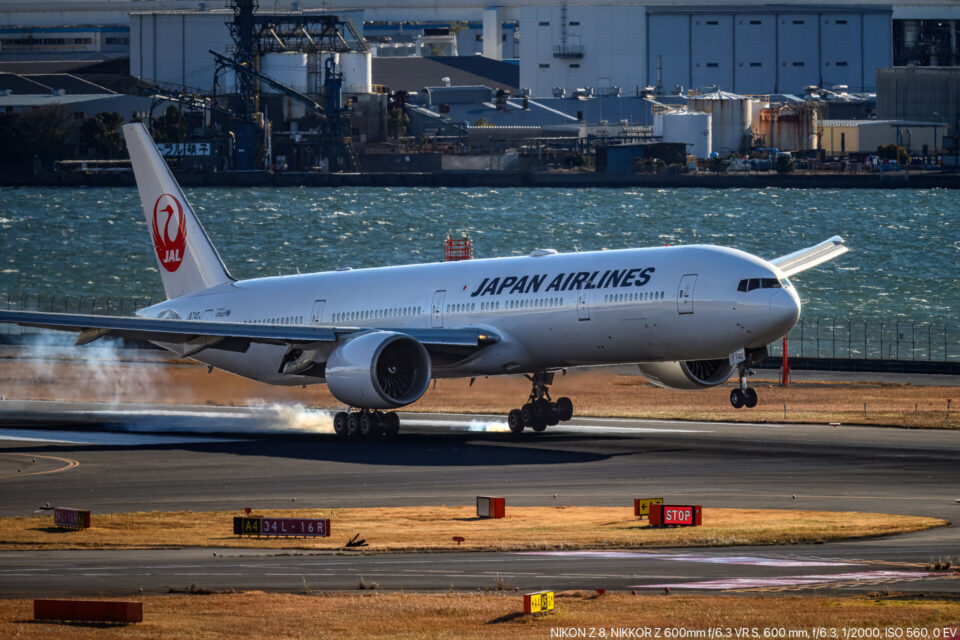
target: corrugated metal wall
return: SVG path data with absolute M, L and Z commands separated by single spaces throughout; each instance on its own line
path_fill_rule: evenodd
M 919 121 L 942 122 L 951 127 L 960 127 L 960 68 L 947 68 L 896 67 L 882 70 L 878 73 L 877 109 L 878 117 L 882 119 L 901 119 Z
M 148 81 L 166 83 L 190 89 L 199 89 L 206 92 L 212 92 L 215 66 L 209 48 L 225 53 L 231 41 L 226 24 L 228 16 L 221 14 L 201 14 L 188 12 L 172 13 L 147 13 L 131 15 L 130 44 L 131 75 L 143 78 Z
M 668 89 L 677 84 L 690 88 L 701 88 L 715 85 L 724 90 L 742 93 L 801 93 L 806 86 L 845 84 L 853 91 L 875 90 L 875 69 L 889 66 L 891 58 L 891 12 L 874 8 L 860 11 L 853 8 L 848 12 L 804 12 L 792 10 L 765 13 L 731 10 L 711 13 L 682 9 L 647 9 L 648 46 L 647 67 L 649 84 L 656 83 L 657 56 L 663 56 L 663 85 Z

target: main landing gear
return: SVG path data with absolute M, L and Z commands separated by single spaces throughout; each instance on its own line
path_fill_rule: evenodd
M 398 434 L 400 423 L 398 414 L 392 412 L 388 413 L 372 410 L 360 410 L 347 412 L 337 412 L 334 417 L 333 424 L 335 433 L 342 438 L 359 439 L 372 439 L 384 437 L 392 437 Z
M 542 432 L 549 426 L 555 425 L 562 421 L 570 420 L 573 414 L 573 403 L 568 397 L 561 397 L 555 403 L 550 398 L 548 386 L 553 383 L 554 376 L 553 372 L 540 371 L 526 377 L 532 382 L 532 390 L 527 402 L 522 408 L 511 410 L 508 415 L 508 426 L 513 433 L 520 433 L 528 426 L 536 432 Z
M 739 381 L 739 386 L 731 391 L 730 396 L 730 401 L 733 407 L 738 409 L 743 407 L 752 408 L 756 406 L 758 401 L 758 395 L 755 389 L 746 385 L 746 377 L 754 374 L 755 372 L 744 365 L 738 365 Z

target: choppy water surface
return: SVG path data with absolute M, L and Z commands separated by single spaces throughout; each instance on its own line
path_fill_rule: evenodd
M 187 194 L 232 274 L 239 278 L 333 269 L 342 266 L 362 267 L 442 260 L 443 239 L 449 229 L 467 231 L 473 239 L 477 257 L 524 254 L 539 246 L 568 251 L 707 242 L 736 247 L 769 259 L 841 234 L 853 251 L 833 262 L 795 277 L 807 315 L 879 319 L 896 316 L 925 321 L 953 321 L 960 306 L 960 198 L 956 192 L 941 190 L 829 190 L 567 189 L 285 188 L 218 189 L 192 189 Z M 0 188 L 0 292 L 162 296 L 162 289 L 148 232 L 136 191 L 131 188 L 84 189 Z

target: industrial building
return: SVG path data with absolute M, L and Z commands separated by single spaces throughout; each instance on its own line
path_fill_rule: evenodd
M 614 5 L 607 0 L 515 0 L 494 6 L 456 0 L 443 7 L 364 0 L 339 6 L 317 0 L 282 0 L 261 6 L 258 0 L 189 1 L 185 0 L 115 0 L 94 5 L 72 0 L 38 0 L 32 5 L 17 0 L 0 5 L 0 65 L 61 56 L 99 61 L 127 55 L 130 73 L 152 100 L 172 100 L 188 108 L 195 136 L 222 136 L 232 158 L 223 167 L 246 170 L 279 167 L 357 171 L 369 145 L 398 136 L 388 132 L 398 111 L 405 134 L 466 150 L 500 152 L 548 138 L 609 149 L 608 159 L 622 167 L 617 143 L 680 145 L 698 159 L 741 154 L 757 148 L 834 156 L 869 153 L 881 144 L 901 144 L 919 154 L 941 149 L 946 126 L 960 125 L 957 68 L 942 66 L 960 61 L 956 34 L 960 8 L 953 0 L 930 0 L 925 6 L 811 1 L 780 4 L 706 2 L 677 6 L 661 1 Z M 8 96 L 7 109 L 18 109 L 25 99 Z M 55 95 L 36 95 L 37 103 L 56 102 Z M 880 115 L 874 124 L 849 124 Z
M 736 3 L 705 0 L 695 5 L 675 5 L 664 0 L 619 4 L 603 0 L 559 0 L 550 4 L 534 0 L 508 0 L 496 5 L 468 0 L 454 0 L 445 4 L 362 0 L 280 0 L 263 6 L 271 12 L 322 9 L 349 19 L 366 39 L 372 56 L 484 56 L 496 60 L 518 60 L 520 89 L 538 98 L 587 88 L 597 94 L 634 93 L 645 86 L 702 90 L 713 89 L 744 94 L 801 93 L 810 85 L 829 88 L 839 84 L 855 92 L 875 91 L 877 70 L 895 65 L 944 66 L 960 63 L 957 35 L 960 7 L 954 0 L 873 4 L 849 0 L 768 4 L 746 0 Z M 45 32 L 44 28 L 68 25 L 82 30 L 62 37 L 75 39 L 86 54 L 113 55 L 127 36 L 133 74 L 202 89 L 206 84 L 203 67 L 210 59 L 195 60 L 201 41 L 220 52 L 229 45 L 220 2 L 177 0 L 117 0 L 107 3 L 85 3 L 74 0 L 12 0 L 0 6 L 0 25 L 18 25 L 19 32 L 0 33 L 0 61 L 22 46 L 53 52 L 66 45 Z
M 879 146 L 893 144 L 904 147 L 911 155 L 930 156 L 935 150 L 942 149 L 944 125 L 936 123 L 895 120 L 856 120 L 846 121 L 828 120 L 822 122 L 821 147 L 828 156 L 840 157 L 875 154 Z
M 882 119 L 916 120 L 945 123 L 955 131 L 960 130 L 960 66 L 932 68 L 928 67 L 896 67 L 878 71 L 878 80 L 877 116 Z

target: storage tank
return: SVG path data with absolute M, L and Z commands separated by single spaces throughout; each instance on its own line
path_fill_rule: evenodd
M 340 68 L 343 75 L 343 91 L 349 93 L 370 93 L 372 86 L 372 64 L 371 53 L 367 51 L 353 52 L 355 51 L 341 53 L 339 58 Z
M 707 113 L 670 111 L 655 115 L 654 124 L 654 135 L 662 136 L 662 142 L 684 143 L 688 145 L 686 152 L 702 159 L 709 157 L 712 150 L 711 135 L 711 114 Z
M 749 147 L 752 133 L 752 112 L 751 99 L 740 95 L 721 91 L 716 91 L 711 93 L 701 94 L 688 98 L 688 107 L 690 111 L 710 113 L 712 117 L 712 149 L 722 155 L 738 153 Z
M 296 52 L 283 52 L 281 53 L 267 53 L 260 57 L 260 72 L 283 84 L 305 93 L 308 86 L 308 54 Z M 261 82 L 261 93 L 279 94 L 281 92 L 266 82 Z
M 809 150 L 818 148 L 818 114 L 816 109 L 811 103 L 801 103 L 768 108 L 762 111 L 756 127 L 754 133 L 763 137 L 764 146 L 773 147 L 783 151 L 794 151 Z

